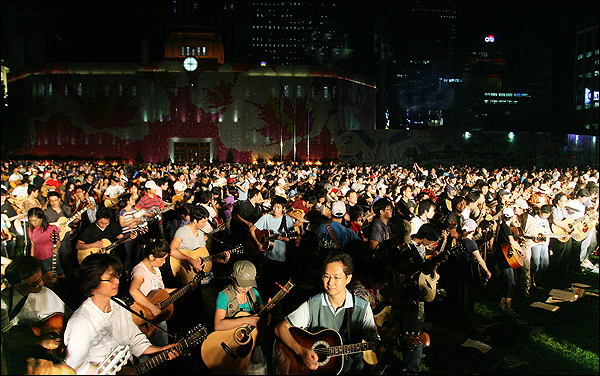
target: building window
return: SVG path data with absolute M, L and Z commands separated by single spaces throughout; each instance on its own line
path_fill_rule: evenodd
M 45 85 L 43 84 L 40 85 L 40 90 L 39 92 L 41 96 L 45 95 Z
M 289 97 L 289 85 L 284 85 L 284 93 L 285 97 Z
M 297 98 L 300 98 L 302 95 L 302 89 L 301 85 L 298 85 L 297 88 Z
M 188 46 L 186 47 L 187 51 L 187 56 L 190 56 L 190 47 Z
M 66 83 L 64 86 L 64 96 L 68 96 L 68 86 Z
M 135 96 L 133 97 L 137 96 L 137 91 L 136 86 L 132 86 L 132 96 Z
M 323 94 L 324 92 L 324 97 L 325 99 L 329 98 L 329 95 L 328 88 L 326 85 L 324 88 Z
M 206 48 L 204 45 L 202 48 L 202 56 L 206 56 Z
M 182 47 L 181 52 L 181 56 L 185 56 L 185 47 Z
M 119 84 L 119 96 L 122 96 L 123 93 L 122 84 Z
M 48 94 L 51 95 L 52 95 L 52 84 L 49 84 L 48 90 Z
M 78 83 L 78 86 L 77 91 L 79 96 L 83 95 L 82 94 L 82 83 Z

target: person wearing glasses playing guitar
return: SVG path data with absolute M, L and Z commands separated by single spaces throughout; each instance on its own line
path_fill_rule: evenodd
M 359 343 L 363 340 L 370 341 L 379 339 L 371 307 L 366 300 L 358 296 L 353 295 L 347 288 L 354 272 L 354 262 L 349 254 L 339 251 L 328 253 L 323 262 L 322 277 L 324 292 L 313 296 L 303 303 L 295 310 L 284 318 L 275 328 L 275 334 L 297 357 L 309 370 L 314 371 L 318 369 L 319 355 L 314 351 L 296 341 L 291 331 L 298 328 L 302 328 L 311 333 L 317 333 L 325 329 L 333 329 L 341 335 L 343 344 Z M 349 355 L 340 374 L 360 374 L 364 366 L 363 354 L 359 352 Z M 331 358 L 332 362 L 337 358 Z
M 1 319 L 2 331 L 3 363 L 6 363 L 8 374 L 21 374 L 25 372 L 27 358 L 31 356 L 38 358 L 50 351 L 56 351 L 62 344 L 61 333 L 63 324 L 71 313 L 71 309 L 51 290 L 44 285 L 43 274 L 39 260 L 31 256 L 21 256 L 16 258 L 6 267 L 5 276 L 8 286 L 1 292 Z
M 179 356 L 179 351 L 172 349 L 177 343 L 161 346 L 154 346 L 135 323 L 130 312 L 111 299 L 118 294 L 120 279 L 124 267 L 118 257 L 108 254 L 91 254 L 82 261 L 79 273 L 79 285 L 87 298 L 73 314 L 67 324 L 64 336 L 64 341 L 67 347 L 67 355 L 64 361 L 80 374 L 88 373 L 93 366 L 102 362 L 107 355 L 111 353 L 113 348 L 123 345 L 130 345 L 132 354 L 137 357 L 167 351 L 169 361 Z

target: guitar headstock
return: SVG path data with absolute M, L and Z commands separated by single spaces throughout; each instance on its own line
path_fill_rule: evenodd
M 55 230 L 54 229 L 51 235 L 51 240 L 53 244 L 57 244 L 57 243 L 59 240 L 59 235 L 57 231 Z
M 186 338 L 183 340 L 187 342 L 188 347 L 192 347 L 197 345 L 204 341 L 208 335 L 208 329 L 201 324 L 199 324 L 192 329 L 186 334 Z
M 244 246 L 240 244 L 234 248 L 228 251 L 229 253 L 234 254 L 240 254 L 244 252 Z
M 136 229 L 137 233 L 142 234 L 146 234 L 144 233 L 148 232 L 148 222 L 143 222 L 138 225 Z

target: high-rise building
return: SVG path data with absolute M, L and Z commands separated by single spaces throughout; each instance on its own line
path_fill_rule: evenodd
M 374 57 L 375 75 L 378 87 L 377 110 L 377 128 L 421 128 L 438 127 L 444 124 L 445 113 L 454 107 L 457 86 L 461 81 L 454 71 L 456 27 L 456 12 L 448 5 L 429 2 L 397 2 L 389 12 L 379 15 L 374 24 L 374 38 L 375 42 Z
M 596 16 L 590 19 L 585 20 L 578 26 L 576 34 L 575 55 L 574 89 L 573 103 L 576 116 L 581 127 L 587 131 L 593 132 L 597 135 L 599 120 L 598 115 L 600 99 L 599 96 L 599 82 L 600 78 L 599 69 L 600 52 L 599 45 L 599 28 L 598 17 Z

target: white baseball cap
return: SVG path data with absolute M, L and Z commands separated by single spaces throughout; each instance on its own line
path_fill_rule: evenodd
M 153 180 L 149 180 L 145 182 L 145 188 L 150 189 L 157 189 L 159 188 Z
M 331 205 L 331 215 L 334 217 L 339 218 L 343 217 L 346 213 L 346 205 L 341 201 L 333 201 Z

